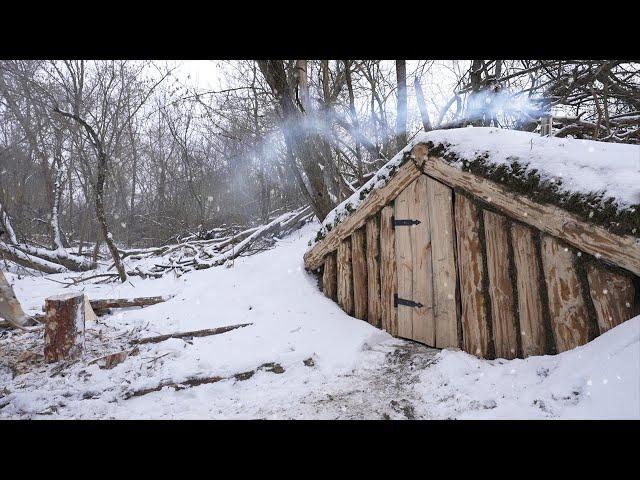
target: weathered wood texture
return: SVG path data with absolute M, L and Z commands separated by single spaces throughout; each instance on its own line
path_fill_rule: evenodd
M 438 157 L 428 155 L 428 148 L 423 144 L 418 144 L 412 150 L 416 163 L 422 164 L 424 173 L 454 188 L 460 188 L 471 194 L 484 200 L 511 217 L 558 238 L 594 256 L 598 256 L 640 276 L 640 246 L 633 237 L 616 235 L 599 226 L 585 222 L 576 216 L 550 204 L 539 204 L 518 193 L 512 192 L 497 183 L 468 172 L 464 172 Z
M 72 360 L 80 357 L 84 349 L 85 329 L 84 293 L 69 293 L 47 298 L 45 302 L 46 317 L 45 322 L 44 353 L 45 361 L 49 363 L 64 360 Z
M 381 302 L 382 324 L 383 329 L 392 335 L 397 336 L 397 323 L 396 310 L 394 306 L 394 295 L 396 292 L 397 284 L 394 231 L 392 225 L 393 207 L 387 206 L 382 209 L 380 219 L 380 251 L 381 255 L 380 262 Z
M 419 177 L 421 173 L 412 162 L 407 162 L 400 168 L 384 187 L 373 190 L 367 198 L 354 212 L 335 227 L 319 242 L 314 245 L 304 256 L 305 267 L 309 270 L 314 270 L 320 267 L 326 254 L 336 249 L 341 240 L 350 235 L 355 230 L 363 226 L 367 219 L 375 214 L 394 199 L 406 186 Z
M 325 256 L 323 275 L 323 291 L 326 296 L 334 301 L 337 301 L 337 277 L 336 254 L 334 251 Z
M 377 327 L 381 327 L 382 323 L 381 320 L 382 316 L 381 303 L 380 278 L 380 254 L 379 239 L 380 233 L 378 217 L 373 215 L 366 223 L 366 246 L 368 299 L 367 318 L 368 322 Z
M 588 311 L 584 302 L 581 285 L 574 264 L 574 253 L 553 237 L 544 235 L 541 240 L 541 251 L 544 274 L 548 295 L 552 329 L 556 348 L 559 353 L 587 343 L 589 339 L 589 332 Z
M 488 315 L 483 289 L 483 256 L 480 235 L 480 212 L 476 205 L 469 199 L 462 195 L 455 194 L 455 214 L 460 281 L 460 290 L 462 313 L 463 349 L 469 353 L 482 357 L 487 357 L 489 353 L 489 338 Z
M 546 351 L 546 335 L 544 322 L 540 280 L 541 276 L 536 249 L 533 230 L 525 225 L 513 223 L 511 227 L 518 302 L 518 307 L 522 353 L 525 358 L 532 355 L 544 355 Z
M 433 278 L 433 310 L 435 329 L 435 344 L 436 348 L 458 347 L 458 326 L 457 289 L 457 277 L 455 257 L 456 244 L 453 211 L 453 194 L 452 189 L 427 176 L 427 194 L 428 214 L 431 231 L 431 251 Z
M 487 262 L 492 319 L 492 328 L 496 358 L 512 359 L 517 357 L 516 319 L 514 308 L 514 291 L 510 275 L 509 244 L 508 222 L 504 216 L 484 210 L 484 228 Z
M 353 289 L 354 303 L 354 316 L 359 319 L 365 320 L 367 316 L 368 299 L 367 296 L 367 267 L 365 247 L 365 231 L 363 227 L 354 231 L 351 236 L 352 256 Z
M 190 338 L 210 336 L 222 334 L 237 329 L 252 325 L 254 323 L 246 323 L 242 324 L 231 325 L 209 329 L 198 330 L 194 331 L 180 332 L 149 337 L 146 337 L 130 342 L 135 344 L 158 343 L 169 339 L 176 338 L 180 339 L 183 338 Z
M 395 220 L 407 219 L 420 221 L 418 225 L 402 226 L 395 226 L 395 239 L 397 274 L 397 293 L 399 298 L 415 301 L 423 306 L 418 307 L 407 306 L 399 304 L 397 308 L 398 328 L 398 336 L 435 346 L 435 327 L 433 315 L 433 300 L 430 227 L 427 202 L 427 178 L 423 175 L 418 178 L 402 192 L 398 196 L 395 201 Z
M 343 310 L 349 315 L 353 315 L 354 308 L 353 289 L 352 258 L 351 260 L 351 241 L 350 237 L 341 241 L 338 246 L 337 255 L 337 291 L 338 303 Z
M 20 303 L 17 298 L 12 287 L 8 282 L 2 271 L 0 271 L 0 318 L 4 318 L 10 323 L 15 326 L 23 327 L 29 324 L 30 320 L 23 310 Z
M 111 308 L 119 308 L 142 307 L 164 302 L 171 297 L 157 296 L 152 297 L 141 297 L 130 299 L 125 298 L 113 299 L 100 299 L 90 300 L 91 305 L 96 314 L 100 315 L 100 312 Z
M 631 318 L 635 315 L 634 308 L 635 289 L 631 277 L 627 275 L 622 275 L 601 267 L 590 264 L 587 269 L 587 273 L 591 297 L 596 313 L 600 335 L 604 333 L 610 329 Z

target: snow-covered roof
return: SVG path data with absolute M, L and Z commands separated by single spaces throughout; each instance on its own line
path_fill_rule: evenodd
M 374 189 L 383 187 L 407 158 L 406 154 L 418 143 L 427 143 L 431 153 L 462 169 L 491 179 L 542 203 L 553 203 L 582 217 L 618 232 L 640 236 L 640 146 L 609 143 L 569 138 L 544 137 L 533 133 L 489 127 L 468 127 L 459 129 L 439 130 L 418 134 L 406 147 L 388 162 L 364 185 L 327 215 L 315 241 L 322 238 L 361 204 Z

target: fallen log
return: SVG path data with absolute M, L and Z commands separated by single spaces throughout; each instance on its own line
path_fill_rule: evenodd
M 142 307 L 164 302 L 173 297 L 170 296 L 155 296 L 153 297 L 139 297 L 131 299 L 122 298 L 116 299 L 100 299 L 90 300 L 89 303 L 97 315 L 100 315 L 100 312 L 113 308 L 119 308 Z
M 210 336 L 225 333 L 232 330 L 252 325 L 252 323 L 246 323 L 244 324 L 239 324 L 220 327 L 215 328 L 184 332 L 180 332 L 149 337 L 144 338 L 132 341 L 131 344 L 137 344 L 158 343 L 173 338 L 189 338 Z
M 227 376 L 191 377 L 179 382 L 166 381 L 161 383 L 156 386 L 148 388 L 126 392 L 124 395 L 125 400 L 155 392 L 160 391 L 166 387 L 172 388 L 176 391 L 192 387 L 220 382 L 220 381 L 234 379 L 238 381 L 242 381 L 250 379 L 256 372 L 261 370 L 278 374 L 284 373 L 284 369 L 280 364 L 273 362 L 269 362 L 261 365 L 253 370 L 242 372 Z

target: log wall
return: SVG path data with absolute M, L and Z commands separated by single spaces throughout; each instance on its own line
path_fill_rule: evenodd
M 322 271 L 322 285 L 325 295 L 337 302 L 345 312 L 385 330 L 392 335 L 411 339 L 439 348 L 457 347 L 483 358 L 525 358 L 529 356 L 559 353 L 579 346 L 638 314 L 638 278 L 632 273 L 587 254 L 505 212 L 489 198 L 481 198 L 461 190 L 455 190 L 426 175 L 421 175 L 399 191 L 391 202 L 377 210 L 337 243 L 337 248 L 324 256 Z M 420 225 L 393 227 L 393 218 L 420 219 Z M 422 306 L 394 305 L 395 296 L 419 302 Z

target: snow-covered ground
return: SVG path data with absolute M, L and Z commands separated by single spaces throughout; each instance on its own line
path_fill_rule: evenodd
M 42 333 L 3 332 L 0 336 L 0 418 L 393 418 L 640 418 L 640 316 L 623 324 L 582 347 L 556 356 L 533 357 L 523 360 L 481 360 L 459 351 L 439 351 L 411 342 L 396 339 L 362 321 L 347 316 L 317 289 L 315 277 L 303 271 L 302 256 L 319 225 L 311 224 L 279 242 L 273 250 L 236 260 L 233 266 L 196 271 L 177 278 L 147 279 L 133 278 L 127 284 L 83 285 L 91 298 L 122 297 L 174 294 L 170 301 L 141 309 L 130 309 L 100 318 L 98 324 L 88 324 L 88 352 L 85 359 L 69 366 L 45 365 L 42 360 Z M 222 326 L 241 323 L 254 324 L 219 335 L 188 340 L 173 339 L 155 344 L 141 345 L 139 353 L 108 371 L 88 362 L 94 357 L 121 349 L 134 337 Z M 11 274 L 7 275 L 26 310 L 40 311 L 44 297 L 71 290 L 52 280 L 63 280 L 65 274 L 20 278 Z M 179 390 L 170 388 L 125 400 L 127 392 L 152 387 L 164 382 L 216 375 L 231 379 Z M 285 371 L 257 367 L 272 363 L 279 364 Z M 232 376 L 254 370 L 253 376 Z

